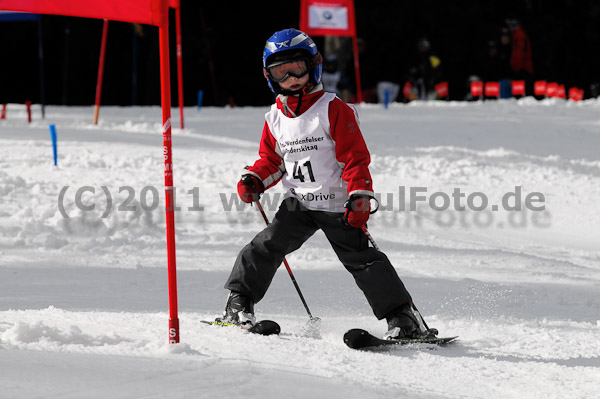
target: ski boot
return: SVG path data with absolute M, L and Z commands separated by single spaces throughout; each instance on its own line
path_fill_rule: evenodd
M 233 291 L 231 291 L 228 297 L 224 314 L 222 318 L 218 318 L 217 321 L 239 325 L 248 328 L 252 327 L 256 321 L 254 314 L 254 302 L 248 297 L 240 293 Z
M 384 334 L 383 339 L 389 340 L 400 339 L 411 339 L 434 338 L 438 332 L 436 329 L 429 329 L 425 324 L 419 312 L 413 306 L 411 302 L 402 307 L 389 313 L 386 317 L 388 327 L 388 331 Z

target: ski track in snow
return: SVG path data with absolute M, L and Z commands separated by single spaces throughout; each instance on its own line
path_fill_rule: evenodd
M 186 108 L 186 130 L 173 129 L 174 173 L 180 211 L 176 212 L 177 254 L 182 344 L 167 345 L 167 297 L 162 144 L 160 108 L 103 107 L 99 125 L 91 124 L 91 107 L 48 107 L 45 121 L 35 112 L 29 125 L 22 105 L 9 104 L 8 120 L 0 121 L 0 366 L 0 388 L 8 398 L 107 398 L 212 397 L 244 386 L 246 396 L 328 397 L 505 398 L 591 398 L 600 390 L 600 249 L 600 210 L 596 200 L 600 194 L 600 101 L 578 103 L 527 99 L 481 103 L 428 103 L 394 104 L 387 110 L 370 104 L 359 107 L 361 126 L 372 153 L 372 175 L 383 207 L 368 224 L 377 243 L 390 258 L 429 322 L 445 336 L 460 335 L 458 343 L 446 347 L 400 348 L 370 352 L 352 351 L 340 339 L 346 329 L 360 327 L 382 335 L 386 324 L 375 320 L 363 298 L 319 232 L 288 258 L 314 314 L 322 318 L 320 337 L 306 336 L 306 314 L 283 269 L 266 297 L 257 307 L 258 317 L 276 320 L 283 326 L 280 337 L 262 337 L 199 323 L 221 313 L 226 292 L 221 288 L 237 252 L 264 225 L 259 213 L 247 206 L 237 206 L 235 185 L 244 166 L 255 162 L 265 108 Z M 546 212 L 435 212 L 423 201 L 414 212 L 401 212 L 400 187 L 426 187 L 428 194 L 460 188 L 463 193 L 483 192 L 492 204 L 500 204 L 503 195 L 521 186 L 524 196 L 534 191 L 545 194 Z M 52 167 L 48 128 L 50 122 L 58 126 L 59 166 Z M 282 194 L 276 186 L 264 204 L 271 219 Z M 85 186 L 82 203 L 96 207 L 83 212 L 74 193 Z M 68 186 L 61 204 L 69 219 L 60 214 L 58 195 Z

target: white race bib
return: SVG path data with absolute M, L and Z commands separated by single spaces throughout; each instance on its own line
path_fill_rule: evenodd
M 342 179 L 342 166 L 338 163 L 335 153 L 335 143 L 330 136 L 329 103 L 335 98 L 335 94 L 326 92 L 317 102 L 302 114 L 294 118 L 286 117 L 274 104 L 266 116 L 266 121 L 273 136 L 277 142 L 277 150 L 283 157 L 286 171 L 282 178 L 282 184 L 287 191 L 285 197 L 296 197 L 307 209 L 335 212 L 344 212 L 343 205 L 347 198 L 347 184 Z

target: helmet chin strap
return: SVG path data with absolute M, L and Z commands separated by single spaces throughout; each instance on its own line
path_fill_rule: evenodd
M 313 86 L 312 85 L 309 81 L 309 83 L 303 87 L 297 90 L 288 90 L 282 89 L 280 88 L 279 92 L 280 94 L 285 96 L 298 95 L 305 94 L 309 86 Z
M 283 105 L 283 110 L 285 115 L 289 117 L 295 117 L 297 116 L 301 106 L 303 94 L 304 94 L 301 90 L 298 96 L 298 101 L 296 106 L 295 111 L 292 111 L 288 105 L 288 100 L 289 96 L 282 94 L 281 93 L 278 97 Z
M 323 89 L 322 82 L 315 86 L 311 82 L 302 88 L 298 90 L 293 91 L 285 90 L 280 90 L 280 93 L 278 97 L 281 101 L 283 105 L 284 112 L 287 116 L 292 115 L 292 117 L 296 117 L 300 109 L 303 97 L 305 94 L 309 94 Z M 298 95 L 298 102 L 295 111 L 292 111 L 289 107 L 287 103 L 287 98 L 291 95 Z
M 298 100 L 295 111 L 293 112 L 297 115 L 298 115 L 300 111 L 303 97 L 304 93 L 304 90 L 302 90 L 298 97 Z
M 287 96 L 292 95 L 309 94 L 319 90 L 323 89 L 322 83 L 314 84 L 311 78 L 306 85 L 301 88 L 297 90 L 288 90 L 282 89 L 280 85 L 276 83 L 278 87 L 276 87 L 276 93 Z
M 288 117 L 296 117 L 296 115 L 289 107 L 287 101 L 288 100 L 288 96 L 283 94 L 278 94 L 278 98 L 281 102 L 283 106 L 283 110 L 284 114 Z

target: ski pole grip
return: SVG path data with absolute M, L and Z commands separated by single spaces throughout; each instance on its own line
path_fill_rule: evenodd
M 259 199 L 260 198 L 260 194 L 258 192 L 257 188 L 251 175 L 243 175 L 241 181 L 246 185 L 250 186 Z
M 256 192 L 256 188 L 254 183 L 252 179 L 252 175 L 248 174 L 244 174 L 241 179 L 243 183 L 248 185 L 251 186 Z
M 258 188 L 257 188 L 254 180 L 252 175 L 248 174 L 244 174 L 241 179 L 243 183 L 249 186 L 253 189 L 254 192 L 258 194 Z

